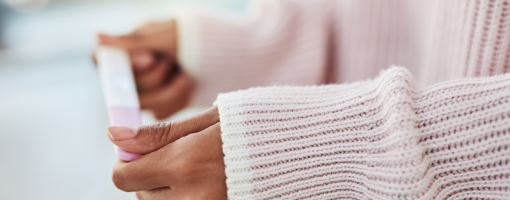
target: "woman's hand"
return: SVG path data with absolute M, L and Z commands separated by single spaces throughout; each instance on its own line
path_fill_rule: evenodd
M 112 179 L 117 188 L 127 192 L 136 191 L 137 197 L 142 200 L 151 199 L 227 199 L 225 168 L 223 158 L 221 135 L 218 110 L 216 106 L 196 116 L 179 120 L 143 126 L 136 128 L 124 127 L 120 126 L 107 128 L 108 138 L 116 145 L 123 149 L 136 153 L 146 154 L 134 161 L 126 162 L 119 159 L 114 165 Z
M 193 89 L 193 81 L 188 75 L 182 72 L 178 66 L 177 59 L 177 43 L 176 24 L 174 20 L 164 22 L 152 23 L 145 25 L 126 35 L 120 36 L 111 36 L 103 34 L 98 34 L 99 43 L 102 45 L 115 46 L 125 49 L 129 52 L 139 94 L 140 103 L 142 108 L 152 110 L 156 118 L 163 119 L 183 108 L 187 105 L 190 100 Z

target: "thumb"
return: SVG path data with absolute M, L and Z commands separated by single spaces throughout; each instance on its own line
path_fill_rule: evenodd
M 175 141 L 184 136 L 201 131 L 219 122 L 219 115 L 217 107 L 213 107 L 197 115 L 190 117 L 167 122 L 163 122 L 136 127 L 120 126 L 111 126 L 107 127 L 107 134 L 110 141 L 120 148 L 133 153 L 146 154 L 155 151 L 164 146 Z
M 119 47 L 127 50 L 131 50 L 143 48 L 149 48 L 144 42 L 144 37 L 143 35 L 131 34 L 119 36 L 113 36 L 101 33 L 97 33 L 97 37 L 99 41 L 99 44 L 103 45 Z

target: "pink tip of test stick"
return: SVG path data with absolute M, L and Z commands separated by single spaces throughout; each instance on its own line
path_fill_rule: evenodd
M 140 126 L 141 124 L 140 109 L 138 97 L 128 53 L 124 50 L 115 47 L 99 46 L 95 52 L 98 68 L 108 113 L 110 124 L 114 126 Z M 141 157 L 143 155 L 130 152 L 114 146 L 116 155 L 121 159 L 125 161 L 132 161 Z

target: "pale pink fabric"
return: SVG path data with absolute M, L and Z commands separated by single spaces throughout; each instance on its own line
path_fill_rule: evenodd
M 348 84 L 301 87 L 285 87 L 279 86 L 255 88 L 220 95 L 217 100 L 220 116 L 229 199 L 331 199 L 338 198 L 371 199 L 460 199 L 468 198 L 507 199 L 510 195 L 510 74 L 488 78 L 468 79 L 446 82 L 421 90 L 416 90 L 410 73 L 403 68 L 391 68 L 376 79 Z
M 180 58 L 186 70 L 196 78 L 197 84 L 196 98 L 199 104 L 208 105 L 216 99 L 219 108 L 224 146 L 228 193 L 230 199 L 325 199 L 344 198 L 367 199 L 458 199 L 470 197 L 505 199 L 510 195 L 510 75 L 492 76 L 510 71 L 510 2 L 501 0 L 481 1 L 453 0 L 449 1 L 435 0 L 419 1 L 397 0 L 266 0 L 254 2 L 249 17 L 234 17 L 205 12 L 190 13 L 177 16 L 180 32 Z M 269 86 L 221 94 L 216 98 L 217 93 L 249 88 L 255 86 Z M 324 83 L 351 83 L 343 84 L 302 87 L 296 85 L 320 85 Z M 394 64 L 405 68 L 393 68 L 380 72 Z
M 193 51 L 192 55 L 179 55 L 183 64 L 192 59 L 193 66 L 183 66 L 187 68 L 193 68 L 197 83 L 196 97 L 198 104 L 208 106 L 215 100 L 218 93 L 258 86 L 283 85 L 302 85 L 351 82 L 375 77 L 381 70 L 393 66 L 402 66 L 408 68 L 415 77 L 420 88 L 444 81 L 460 78 L 486 76 L 504 73 L 510 71 L 510 3 L 502 0 L 484 1 L 442 0 L 293 0 L 262 0 L 253 2 L 248 17 L 234 16 L 208 12 L 189 12 L 177 17 L 180 30 L 180 50 L 186 52 Z

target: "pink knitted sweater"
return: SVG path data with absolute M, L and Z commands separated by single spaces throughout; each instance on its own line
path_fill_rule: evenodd
M 185 12 L 177 14 L 179 30 L 179 58 L 186 71 L 197 79 L 196 103 L 206 105 L 215 100 L 219 108 L 224 146 L 228 193 L 229 199 L 329 199 L 342 198 L 365 199 L 457 199 L 471 197 L 494 199 L 510 199 L 510 74 L 488 77 L 510 71 L 510 2 L 499 0 L 482 1 L 442 0 L 413 1 L 403 0 L 265 0 L 255 1 L 249 16 L 235 17 L 206 12 Z M 393 65 L 399 65 L 407 68 L 395 67 L 380 71 Z M 240 90 L 256 86 L 271 86 Z

